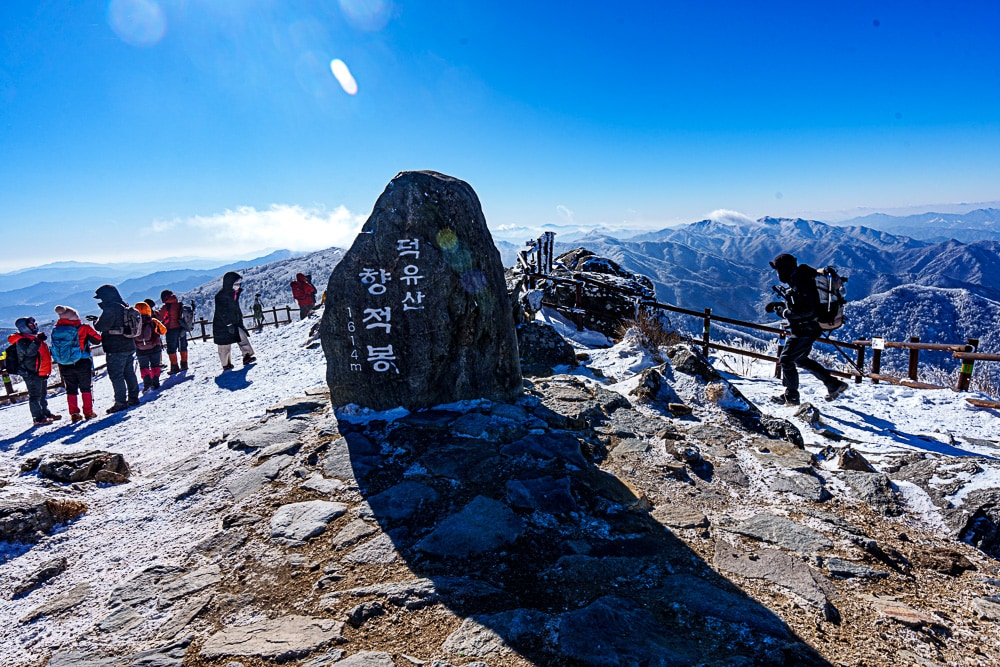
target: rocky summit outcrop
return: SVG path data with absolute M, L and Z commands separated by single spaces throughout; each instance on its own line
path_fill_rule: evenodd
M 778 420 L 769 420 L 721 377 L 693 347 L 668 349 L 665 363 L 613 388 L 575 374 L 534 378 L 512 401 L 477 400 L 398 415 L 334 412 L 317 392 L 277 404 L 262 419 L 225 432 L 204 455 L 165 472 L 158 483 L 173 490 L 175 505 L 215 527 L 185 558 L 150 562 L 98 594 L 99 581 L 81 582 L 41 601 L 41 591 L 78 565 L 53 560 L 18 584 L 22 626 L 60 618 L 80 628 L 76 641 L 48 655 L 48 665 L 223 667 L 293 664 L 305 667 L 338 665 L 519 667 L 527 665 L 988 665 L 1000 652 L 993 624 L 1000 620 L 1000 582 L 995 561 L 967 544 L 924 527 L 905 511 L 886 472 L 864 472 L 847 448 L 808 452 Z M 916 458 L 897 462 L 916 482 L 947 487 L 946 466 L 933 467 Z M 951 465 L 956 476 L 973 468 Z
M 523 266 L 517 265 L 507 270 L 506 282 L 512 301 L 520 305 L 519 315 L 528 310 L 529 316 L 541 306 L 555 307 L 568 318 L 575 321 L 579 327 L 600 332 L 612 340 L 619 340 L 626 329 L 625 323 L 636 318 L 638 314 L 637 302 L 655 300 L 654 286 L 647 277 L 625 270 L 612 260 L 598 256 L 584 248 L 578 248 L 557 256 L 548 277 L 527 277 Z
M 488 230 L 477 195 L 467 183 L 435 172 L 402 172 L 389 183 L 355 241 L 331 274 L 320 334 L 327 361 L 327 377 L 333 405 L 355 404 L 376 409 L 418 409 L 468 399 L 512 400 L 522 390 L 517 345 L 500 257 Z

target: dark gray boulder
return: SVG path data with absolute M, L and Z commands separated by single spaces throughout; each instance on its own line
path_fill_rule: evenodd
M 120 454 L 103 451 L 88 451 L 84 452 L 57 453 L 46 456 L 38 466 L 38 475 L 58 482 L 71 483 L 94 479 L 102 472 L 113 473 L 126 479 L 131 475 L 128 465 Z
M 320 334 L 327 361 L 327 381 L 334 407 L 352 403 L 379 410 L 401 407 L 415 410 L 477 397 L 509 402 L 520 394 L 522 385 L 516 336 L 500 256 L 489 233 L 476 192 L 467 183 L 435 172 L 401 172 L 388 184 L 354 243 L 331 274 Z
M 575 352 L 570 344 L 550 325 L 535 321 L 518 325 L 516 329 L 522 373 L 528 376 L 550 376 L 556 373 L 556 368 L 560 366 L 575 367 L 577 363 Z

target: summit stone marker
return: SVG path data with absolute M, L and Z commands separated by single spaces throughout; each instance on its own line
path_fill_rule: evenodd
M 337 407 L 351 403 L 380 411 L 400 407 L 412 410 L 479 398 L 508 402 L 520 394 L 522 386 L 516 335 L 500 257 L 488 229 L 478 197 L 466 182 L 432 171 L 415 171 L 399 173 L 387 186 L 350 249 L 331 274 L 320 332 L 332 404 Z

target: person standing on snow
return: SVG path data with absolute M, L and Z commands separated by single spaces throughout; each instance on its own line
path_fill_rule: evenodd
M 98 300 L 102 313 L 93 326 L 102 335 L 102 343 L 106 356 L 107 373 L 114 391 L 114 403 L 106 412 L 110 414 L 124 410 L 131 406 L 139 406 L 139 388 L 134 366 L 136 348 L 133 339 L 124 335 L 126 304 L 115 286 L 107 284 L 97 288 L 94 298 Z
M 167 332 L 165 333 L 167 353 L 170 364 L 168 374 L 173 375 L 188 369 L 188 347 L 187 332 L 182 325 L 182 305 L 174 294 L 169 290 L 162 290 L 160 297 L 163 305 L 156 315 L 159 320 L 166 326 Z
M 262 331 L 264 322 L 263 306 L 260 300 L 261 293 L 256 293 L 252 311 L 256 330 L 258 331 Z
M 86 419 L 92 419 L 97 416 L 93 409 L 92 389 L 93 371 L 93 362 L 90 346 L 102 343 L 101 335 L 88 324 L 83 324 L 77 311 L 71 307 L 58 305 L 54 309 L 58 316 L 51 338 L 51 352 L 53 360 L 57 362 L 66 391 L 66 395 L 71 421 L 76 422 Z M 82 399 L 82 415 L 78 401 L 78 394 Z
M 243 320 L 243 314 L 239 305 L 239 298 L 241 290 L 241 276 L 235 272 L 228 272 L 224 275 L 222 289 L 215 295 L 215 310 L 213 318 L 213 338 L 218 347 L 219 356 L 224 370 L 230 370 L 234 367 L 231 361 L 231 345 L 237 343 L 243 354 L 243 365 L 246 366 L 256 361 Z
M 152 316 L 152 308 L 145 302 L 138 302 L 135 307 L 141 315 L 142 327 L 140 335 L 134 339 L 136 347 L 136 356 L 139 364 L 144 393 L 148 391 L 160 388 L 160 380 L 162 353 L 162 341 L 161 336 L 167 332 L 165 325 Z
M 292 294 L 300 308 L 300 320 L 304 319 L 308 316 L 315 304 L 315 299 L 316 289 L 311 283 L 306 275 L 302 273 L 296 273 L 296 279 L 291 284 Z
M 793 254 L 781 253 L 769 264 L 777 273 L 779 280 L 790 287 L 780 291 L 785 301 L 770 302 L 765 307 L 765 312 L 776 314 L 788 321 L 790 336 L 779 357 L 779 364 L 782 370 L 782 382 L 785 389 L 782 394 L 772 397 L 773 402 L 783 405 L 800 405 L 798 367 L 807 370 L 821 381 L 828 391 L 826 401 L 834 401 L 848 388 L 847 384 L 834 378 L 829 371 L 809 356 L 814 343 L 820 336 L 822 330 L 818 322 L 820 303 L 816 282 L 816 270 L 805 264 L 799 264 Z
M 44 343 L 47 337 L 44 332 L 39 332 L 35 318 L 19 318 L 14 322 L 17 332 L 8 336 L 8 342 L 16 347 L 19 366 L 16 371 L 25 382 L 29 398 L 29 409 L 35 425 L 44 425 L 61 418 L 61 415 L 50 413 L 47 404 L 47 386 L 52 364 L 51 356 L 48 346 Z

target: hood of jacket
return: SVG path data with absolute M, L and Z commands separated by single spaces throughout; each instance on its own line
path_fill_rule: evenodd
M 108 284 L 98 287 L 94 298 L 98 299 L 102 303 L 123 303 L 123 300 L 119 292 L 115 286 Z
M 235 282 L 241 279 L 240 274 L 231 271 L 224 274 L 223 281 L 223 289 L 232 290 L 234 287 Z
M 18 318 L 15 322 L 15 327 L 19 333 L 28 336 L 34 336 L 36 332 L 33 332 L 28 326 L 28 318 L 21 317 L 23 318 Z

